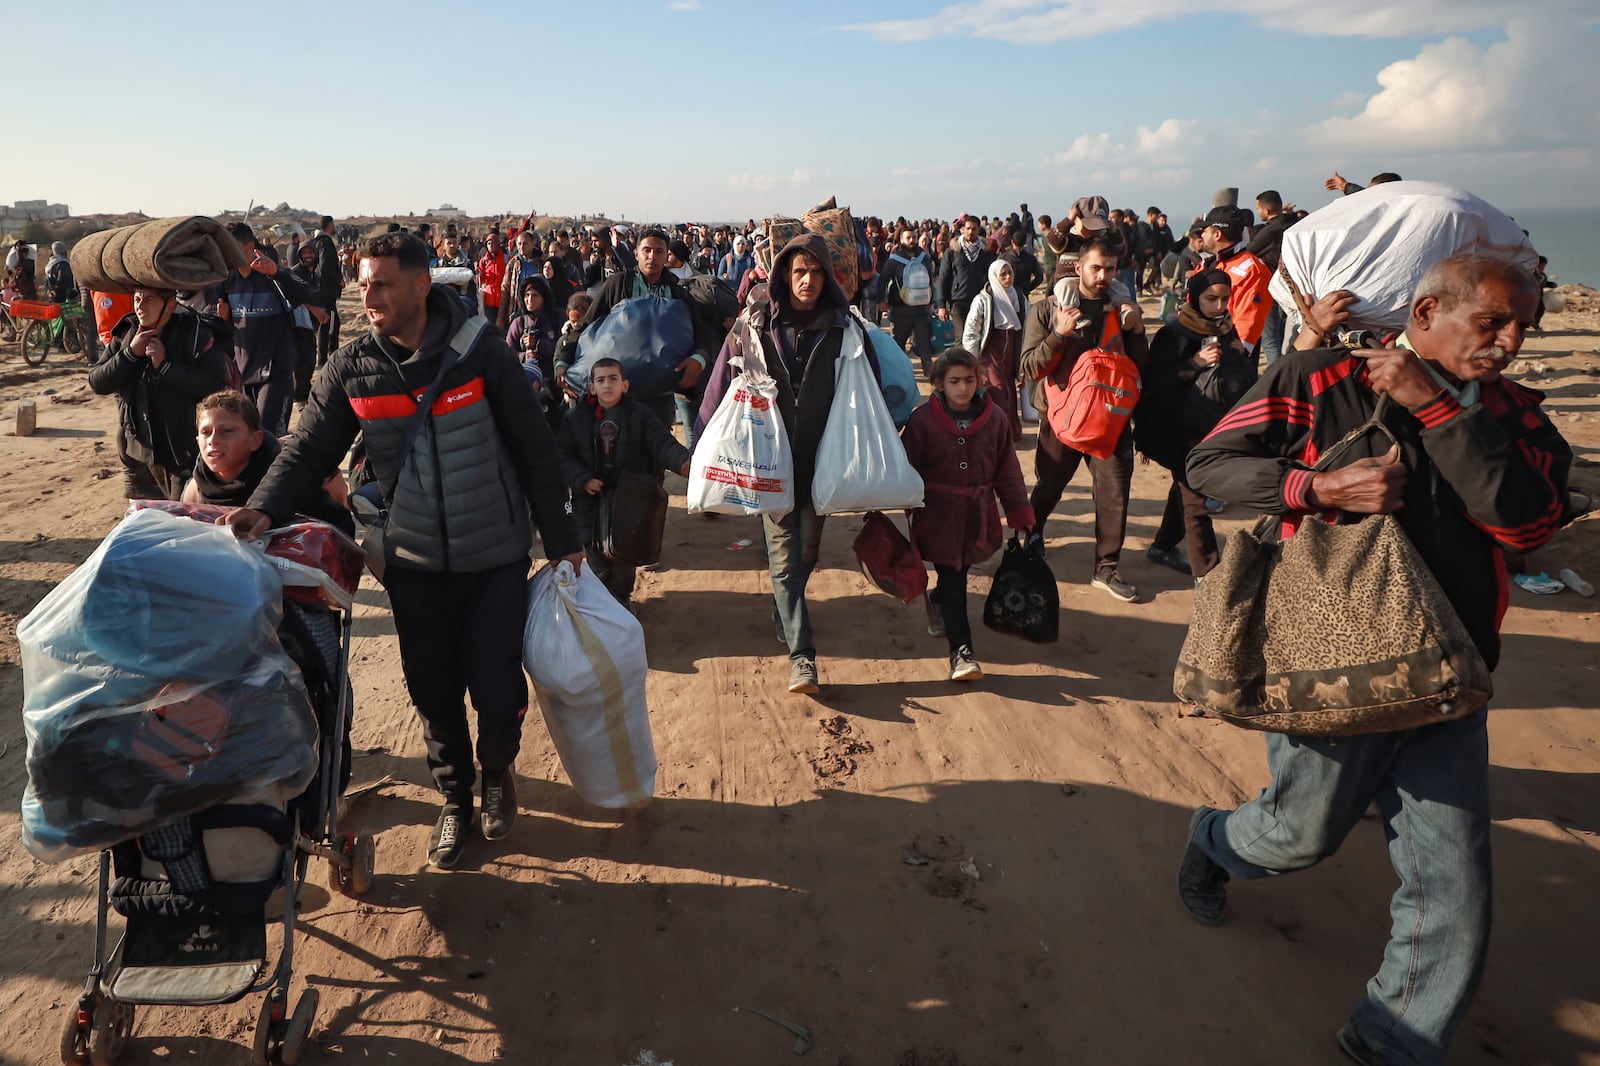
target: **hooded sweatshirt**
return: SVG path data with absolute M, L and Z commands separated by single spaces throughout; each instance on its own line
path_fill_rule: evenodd
M 795 468 L 796 505 L 809 502 L 816 455 L 833 404 L 837 361 L 846 343 L 847 331 L 858 331 L 852 342 L 862 344 L 875 378 L 882 379 L 874 349 L 861 324 L 849 314 L 849 301 L 833 276 L 827 243 L 820 234 L 804 233 L 793 238 L 777 255 L 767 285 L 768 299 L 745 310 L 724 344 L 708 379 L 696 426 L 703 426 L 715 412 L 739 368 L 746 343 L 758 343 L 777 388 L 779 411 L 791 444 Z M 796 312 L 789 286 L 792 259 L 803 250 L 823 265 L 824 289 L 813 313 Z

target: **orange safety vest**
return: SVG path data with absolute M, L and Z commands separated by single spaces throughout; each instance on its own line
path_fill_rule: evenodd
M 1268 291 L 1271 270 L 1254 254 L 1241 249 L 1237 254 L 1225 260 L 1219 259 L 1215 267 L 1228 274 L 1231 280 L 1229 313 L 1239 338 L 1253 347 L 1259 342 L 1274 302 Z

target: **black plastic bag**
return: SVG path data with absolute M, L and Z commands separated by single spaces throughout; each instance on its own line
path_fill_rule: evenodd
M 1059 599 L 1054 575 L 1044 557 L 1042 542 L 1022 543 L 1014 533 L 1008 543 L 984 606 L 983 622 L 989 629 L 1037 643 L 1055 643 L 1059 635 Z

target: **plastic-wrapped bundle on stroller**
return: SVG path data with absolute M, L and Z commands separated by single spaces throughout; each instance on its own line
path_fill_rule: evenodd
M 277 560 L 195 513 L 191 517 L 136 508 L 84 565 L 36 608 L 18 631 L 24 647 L 30 779 L 24 802 L 24 833 L 29 849 L 50 861 L 102 847 L 94 963 L 78 1008 L 63 1031 L 63 1062 L 112 1061 L 127 1041 L 135 1003 L 207 1004 L 228 1002 L 267 989 L 257 1034 L 257 1060 L 296 1061 L 316 1010 L 315 991 L 305 993 L 291 1018 L 285 1009 L 291 975 L 293 906 L 285 905 L 284 946 L 276 967 L 267 963 L 265 902 L 279 888 L 296 898 L 311 853 L 330 858 L 335 887 L 356 895 L 371 881 L 372 841 L 335 830 L 337 799 L 348 776 L 348 648 L 352 575 L 342 563 L 316 572 L 320 552 L 359 557 L 359 548 L 328 527 L 308 524 L 284 530 Z M 107 955 L 107 908 L 126 916 L 126 930 Z
M 170 821 L 251 794 L 269 792 L 281 803 L 301 793 L 317 768 L 316 721 L 298 668 L 283 650 L 275 632 L 282 616 L 280 578 L 258 551 L 237 542 L 229 531 L 150 510 L 127 517 L 78 570 L 45 597 L 19 626 L 25 681 L 24 715 L 29 777 L 22 806 L 25 845 L 39 858 L 52 862 L 109 846 Z

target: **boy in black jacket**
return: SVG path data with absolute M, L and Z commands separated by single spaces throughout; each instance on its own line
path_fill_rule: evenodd
M 647 406 L 627 398 L 628 384 L 620 361 L 602 357 L 592 368 L 588 395 L 567 412 L 558 434 L 563 473 L 572 493 L 573 515 L 591 567 L 618 601 L 628 605 L 635 584 L 636 566 L 606 559 L 595 542 L 596 518 L 607 493 L 615 491 L 624 472 L 632 471 L 659 477 L 662 471 L 673 470 L 686 477 L 690 469 L 690 453 Z

